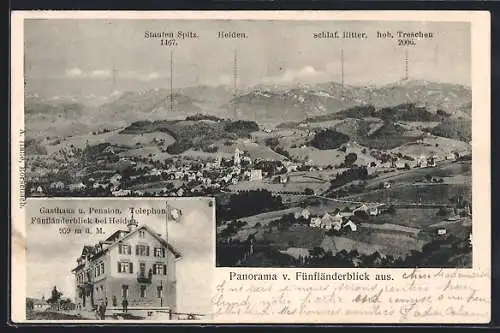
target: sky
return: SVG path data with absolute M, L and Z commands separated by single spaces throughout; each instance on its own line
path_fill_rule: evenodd
M 263 83 L 282 84 L 340 81 L 340 48 L 344 53 L 344 79 L 346 84 L 359 85 L 380 85 L 394 82 L 402 78 L 404 71 L 404 48 L 397 45 L 395 40 L 376 39 L 376 32 L 420 31 L 433 32 L 434 39 L 418 40 L 416 46 L 408 47 L 409 78 L 470 85 L 470 25 L 462 22 L 314 21 L 186 20 L 125 20 L 57 19 L 47 20 L 25 20 L 25 71 L 28 93 L 46 95 L 105 95 L 113 92 L 168 87 L 170 83 L 170 49 L 174 55 L 173 87 L 195 86 L 200 84 L 233 86 L 233 68 L 235 49 L 238 55 L 238 87 L 245 87 Z M 161 46 L 158 39 L 145 39 L 145 31 L 156 32 L 192 31 L 200 34 L 198 39 L 180 40 L 175 48 Z M 314 39 L 313 32 L 336 31 L 366 32 L 368 36 L 366 40 Z M 245 39 L 216 39 L 217 31 L 231 31 L 244 32 L 249 36 Z
M 110 200 L 100 199 L 93 200 L 69 199 L 38 200 L 29 199 L 26 211 L 27 223 L 27 278 L 26 293 L 27 297 L 49 298 L 51 289 L 55 286 L 64 293 L 64 297 L 74 298 L 74 277 L 71 271 L 75 266 L 84 245 L 93 245 L 106 238 L 118 229 L 126 230 L 126 225 L 107 224 L 101 225 L 105 234 L 102 237 L 70 234 L 65 236 L 58 233 L 61 225 L 31 224 L 31 216 L 42 216 L 39 208 L 80 208 L 99 207 L 120 208 L 123 213 L 120 217 L 130 217 L 129 207 L 142 208 L 165 208 L 165 200 L 137 199 Z M 215 224 L 214 217 L 214 208 L 209 206 L 210 198 L 187 198 L 183 199 L 168 199 L 170 204 L 184 213 L 181 223 L 170 222 L 168 232 L 169 241 L 182 255 L 182 259 L 177 262 L 177 304 L 179 312 L 208 313 L 210 309 L 210 300 L 212 293 L 208 286 L 212 285 L 210 272 L 215 266 L 214 233 Z M 140 224 L 145 224 L 160 233 L 165 234 L 165 215 L 153 215 L 149 216 L 134 214 Z M 97 216 L 86 214 L 85 216 Z

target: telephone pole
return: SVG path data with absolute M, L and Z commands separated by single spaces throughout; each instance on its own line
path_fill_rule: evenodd
M 343 100 L 344 96 L 344 52 L 342 47 L 341 49 L 341 97 Z
M 237 97 L 237 93 L 238 69 L 238 60 L 237 49 L 234 50 L 233 67 L 233 100 L 234 116 L 237 116 L 237 103 L 236 101 Z
M 404 75 L 403 80 L 405 80 L 405 81 L 409 79 L 409 65 L 408 54 L 408 50 L 409 49 L 405 48 L 404 66 Z
M 174 109 L 174 104 L 173 83 L 173 74 L 174 76 L 173 69 L 173 50 L 171 50 L 170 53 L 170 112 L 173 113 Z

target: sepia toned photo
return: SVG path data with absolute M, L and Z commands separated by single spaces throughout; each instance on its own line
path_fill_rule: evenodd
M 183 32 L 168 34 L 179 21 L 61 20 L 26 20 L 25 58 L 26 188 L 28 197 L 61 196 L 216 196 L 217 211 L 217 265 L 223 267 L 472 267 L 471 233 L 472 229 L 472 109 L 470 24 L 465 22 L 341 22 L 332 29 L 330 22 L 253 21 L 183 21 Z M 130 43 L 122 42 L 131 30 L 144 31 Z M 192 54 L 207 54 L 218 39 L 218 53 L 203 58 Z M 256 49 L 267 55 L 256 58 Z M 56 45 L 68 45 L 63 51 Z M 91 57 L 84 47 L 93 50 Z
M 38 322 L 260 323 L 484 323 L 490 320 L 490 127 L 490 21 L 488 12 L 347 11 L 229 12 L 19 12 L 13 15 L 12 60 L 12 204 L 16 218 L 12 222 L 12 287 L 19 293 L 12 297 L 12 317 L 15 322 Z
M 198 320 L 211 314 L 210 304 L 213 263 L 213 239 L 214 211 L 212 199 L 145 199 L 62 199 L 48 200 L 30 199 L 27 204 L 26 320 Z M 203 282 L 195 277 L 203 273 Z M 192 229 L 199 230 L 198 234 L 192 235 Z

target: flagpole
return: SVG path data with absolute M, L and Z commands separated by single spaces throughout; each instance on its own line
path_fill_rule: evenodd
M 166 268 L 165 277 L 166 281 L 165 290 L 162 290 L 162 305 L 163 303 L 163 296 L 167 294 L 168 286 L 168 271 L 169 267 L 168 256 L 169 249 L 168 248 L 168 231 L 169 213 L 169 208 L 168 201 L 166 201 L 166 215 L 165 232 L 166 248 L 165 253 L 167 260 L 167 264 Z

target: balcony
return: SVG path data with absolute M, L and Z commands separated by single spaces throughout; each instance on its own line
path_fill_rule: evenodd
M 147 274 L 143 272 L 139 272 L 137 275 L 137 279 L 138 283 L 143 283 L 150 284 L 152 281 L 152 274 Z

